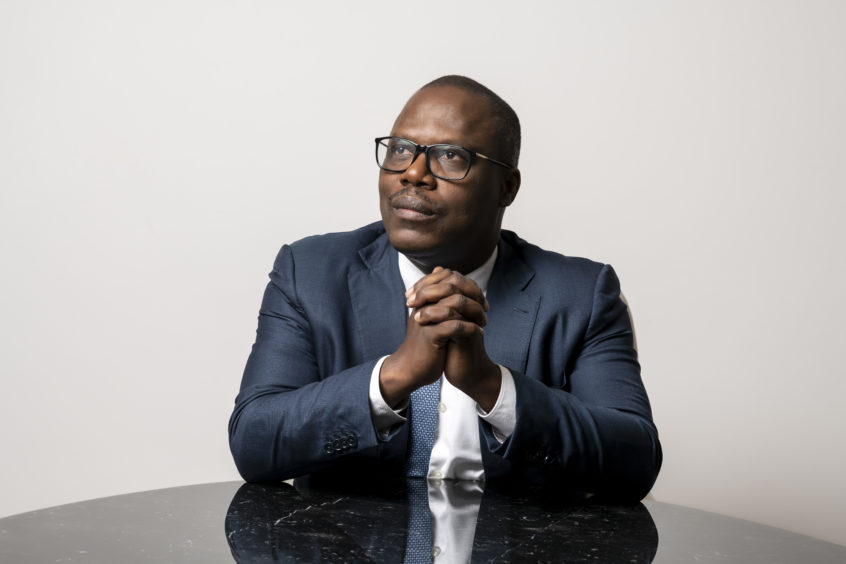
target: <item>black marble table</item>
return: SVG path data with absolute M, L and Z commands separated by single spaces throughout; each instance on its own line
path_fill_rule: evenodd
M 268 486 L 226 482 L 136 493 L 59 506 L 0 519 L 0 563 L 69 562 L 404 562 L 411 505 L 406 490 L 395 484 L 357 492 L 298 489 L 286 484 Z M 759 524 L 652 500 L 634 505 L 610 505 L 590 499 L 574 499 L 544 492 L 514 492 L 489 488 L 483 493 L 470 529 L 471 562 L 641 562 L 846 563 L 846 547 Z M 436 555 L 435 562 L 454 562 L 449 552 Z

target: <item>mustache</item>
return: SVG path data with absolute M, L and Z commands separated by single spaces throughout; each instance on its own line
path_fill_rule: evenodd
M 438 211 L 439 205 L 427 196 L 421 191 L 411 186 L 408 186 L 390 195 L 388 198 L 389 203 L 392 203 L 395 198 L 402 196 L 410 195 L 427 203 L 434 211 Z

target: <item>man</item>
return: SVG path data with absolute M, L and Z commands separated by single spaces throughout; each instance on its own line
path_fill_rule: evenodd
M 311 237 L 281 248 L 262 302 L 256 341 L 249 359 L 229 427 L 231 449 L 240 472 L 247 481 L 280 480 L 309 474 L 314 478 L 405 476 L 475 480 L 503 478 L 548 484 L 626 499 L 640 499 L 648 493 L 661 465 L 661 449 L 640 375 L 629 317 L 612 267 L 544 251 L 501 229 L 502 216 L 519 191 L 519 121 L 511 108 L 489 89 L 466 77 L 444 76 L 415 92 L 399 115 L 389 137 L 376 139 L 382 221 L 351 232 Z

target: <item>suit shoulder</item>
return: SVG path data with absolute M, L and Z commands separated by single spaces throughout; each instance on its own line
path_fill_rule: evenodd
M 355 256 L 359 250 L 368 245 L 386 232 L 381 222 L 375 222 L 352 231 L 329 233 L 309 236 L 294 242 L 289 246 L 296 257 L 320 256 L 324 261 L 327 257 L 336 257 Z
M 270 278 L 277 285 L 294 284 L 298 287 L 297 294 L 303 294 L 313 291 L 332 291 L 346 284 L 346 279 L 349 272 L 366 268 L 359 252 L 378 243 L 380 237 L 387 238 L 380 221 L 352 231 L 332 233 L 310 236 L 283 246 L 277 255 Z
M 548 308 L 566 307 L 571 313 L 575 311 L 589 312 L 598 293 L 616 298 L 620 293 L 620 284 L 612 266 L 585 258 L 568 256 L 552 251 L 546 250 L 522 240 L 513 233 L 503 233 L 503 241 L 509 245 L 509 251 L 514 262 L 522 263 L 531 274 L 526 288 L 531 292 L 540 295 Z M 521 268 L 511 263 L 510 268 Z
M 514 255 L 536 271 L 570 277 L 586 277 L 594 280 L 603 269 L 609 265 L 581 257 L 569 256 L 553 251 L 547 250 L 526 241 L 519 237 L 514 232 L 502 230 L 502 240 L 510 245 Z

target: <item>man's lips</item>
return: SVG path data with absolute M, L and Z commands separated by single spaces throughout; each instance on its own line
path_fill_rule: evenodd
M 390 202 L 392 208 L 398 212 L 403 216 L 414 217 L 426 216 L 427 217 L 434 216 L 436 212 L 435 208 L 428 203 L 421 199 L 406 195 L 400 195 L 392 198 Z

